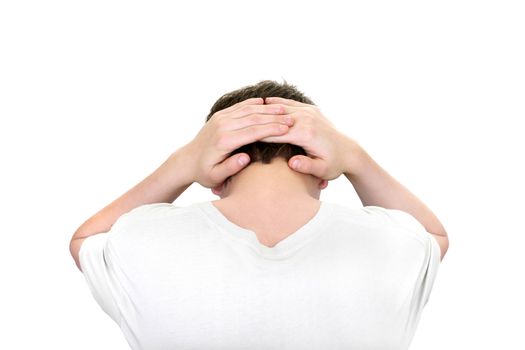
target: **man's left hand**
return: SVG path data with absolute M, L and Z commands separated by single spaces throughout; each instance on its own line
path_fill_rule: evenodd
M 280 105 L 265 105 L 263 98 L 251 98 L 215 113 L 202 128 L 194 139 L 180 150 L 185 153 L 189 169 L 193 182 L 197 182 L 207 188 L 213 188 L 219 186 L 229 177 L 243 169 L 251 161 L 246 153 L 240 153 L 227 157 L 231 152 L 244 145 L 258 141 L 268 137 L 282 135 L 288 132 L 289 127 L 293 125 L 293 118 L 288 121 L 284 118 L 291 116 L 285 114 L 285 109 Z M 246 163 L 240 163 L 244 159 Z

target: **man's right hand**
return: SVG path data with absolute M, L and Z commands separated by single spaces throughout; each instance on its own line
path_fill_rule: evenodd
M 295 121 L 286 134 L 266 137 L 258 141 L 264 142 L 289 143 L 302 147 L 308 156 L 296 155 L 290 158 L 288 164 L 291 169 L 305 174 L 309 174 L 328 181 L 338 178 L 343 173 L 353 173 L 357 166 L 362 149 L 357 142 L 337 130 L 333 124 L 322 114 L 317 106 L 279 97 L 266 97 L 265 104 L 281 104 L 285 109 L 285 114 L 291 114 Z M 299 160 L 299 165 L 295 168 L 294 161 Z

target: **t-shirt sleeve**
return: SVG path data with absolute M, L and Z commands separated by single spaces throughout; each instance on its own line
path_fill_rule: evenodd
M 424 250 L 423 259 L 421 262 L 421 270 L 416 285 L 415 295 L 414 306 L 416 312 L 420 311 L 425 306 L 429 299 L 433 284 L 437 276 L 439 268 L 441 256 L 441 252 L 440 247 L 435 237 L 427 231 L 423 225 L 412 215 L 404 211 L 396 209 L 388 209 L 376 206 L 367 206 L 363 209 L 370 213 L 374 213 L 381 216 L 385 220 L 393 225 L 406 229 L 407 234 L 421 242 Z
M 109 251 L 107 248 L 109 235 L 113 233 L 111 229 L 109 232 L 96 234 L 88 237 L 83 242 L 79 252 L 79 258 L 82 271 L 89 288 L 94 298 L 104 312 L 120 325 L 121 317 L 119 308 L 117 302 L 119 293 L 118 286 L 115 276 Z
M 160 215 L 174 205 L 163 203 L 154 203 L 139 206 L 120 216 L 112 226 L 108 232 L 100 233 L 90 236 L 83 241 L 79 253 L 79 260 L 84 277 L 94 298 L 104 312 L 114 320 L 119 326 L 122 318 L 120 305 L 125 303 L 124 296 L 117 272 L 122 268 L 119 264 L 118 252 L 122 245 L 127 244 L 126 234 L 134 224 L 146 218 L 150 218 Z
M 398 224 L 406 228 L 415 234 L 418 234 L 423 242 L 426 251 L 418 284 L 420 288 L 417 293 L 419 298 L 418 303 L 420 308 L 426 305 L 429 299 L 433 284 L 437 276 L 440 263 L 441 253 L 440 247 L 435 237 L 425 229 L 425 227 L 412 215 L 404 211 L 396 209 L 386 209 L 391 218 Z

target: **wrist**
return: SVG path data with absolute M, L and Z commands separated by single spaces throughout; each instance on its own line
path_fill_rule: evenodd
M 173 174 L 178 178 L 178 182 L 190 185 L 196 180 L 195 175 L 195 168 L 193 164 L 194 157 L 188 144 L 175 151 L 169 156 L 168 161 L 171 172 Z
M 347 176 L 355 176 L 361 173 L 369 159 L 369 155 L 354 139 L 347 138 L 345 149 L 343 153 L 344 159 L 343 174 Z

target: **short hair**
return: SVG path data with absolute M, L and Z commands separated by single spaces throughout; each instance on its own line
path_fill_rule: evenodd
M 212 107 L 209 114 L 206 118 L 206 122 L 217 112 L 250 98 L 280 97 L 295 100 L 304 103 L 315 105 L 311 99 L 306 96 L 293 85 L 289 84 L 284 80 L 283 84 L 270 80 L 263 80 L 256 84 L 243 87 L 225 94 L 216 101 Z M 260 162 L 267 164 L 271 163 L 272 159 L 279 157 L 283 158 L 287 161 L 295 155 L 307 155 L 302 147 L 296 145 L 285 143 L 279 143 L 256 141 L 256 142 L 244 145 L 231 152 L 230 156 L 239 153 L 247 153 L 250 157 L 250 162 Z

